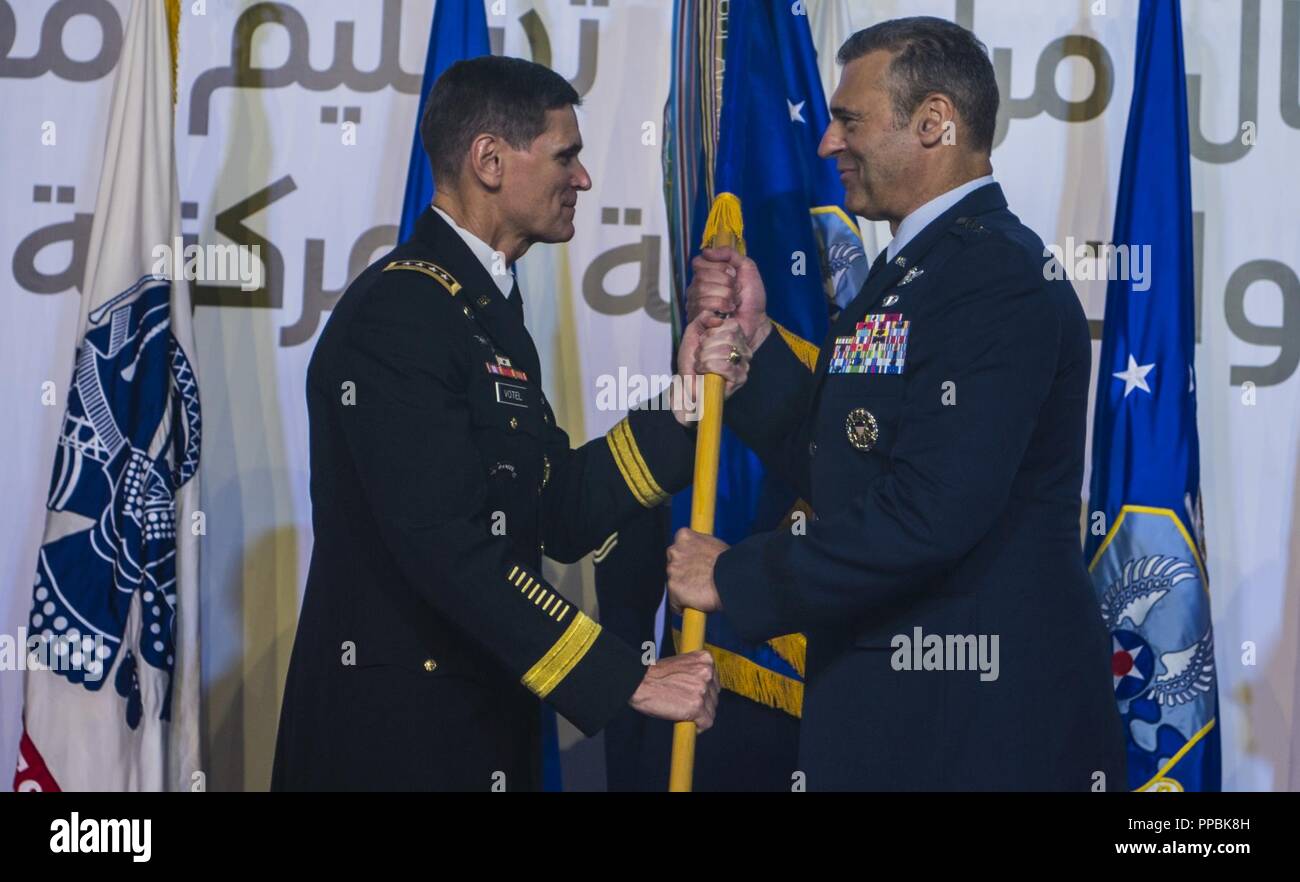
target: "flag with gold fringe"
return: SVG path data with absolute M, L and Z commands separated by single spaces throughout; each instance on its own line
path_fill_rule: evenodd
M 811 369 L 818 341 L 825 335 L 831 313 L 854 297 L 868 268 L 855 220 L 843 210 L 843 192 L 833 161 L 817 157 L 817 145 L 830 120 L 804 4 L 761 0 L 741 4 L 705 1 L 677 3 L 672 91 L 666 109 L 664 164 L 673 270 L 678 306 L 675 328 L 683 326 L 690 257 L 722 232 L 758 263 L 768 294 L 767 311 Z M 756 645 L 740 640 L 722 613 L 708 618 L 705 647 L 715 656 L 723 688 L 796 717 L 801 713 L 804 667 L 803 635 L 790 634 Z M 719 472 L 715 535 L 729 543 L 812 516 L 804 503 L 763 468 L 756 455 L 724 429 Z M 673 500 L 673 528 L 687 525 L 692 503 L 689 489 Z

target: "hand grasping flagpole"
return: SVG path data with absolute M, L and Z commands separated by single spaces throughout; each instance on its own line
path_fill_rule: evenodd
M 724 395 L 724 377 L 711 373 L 704 376 L 695 454 L 690 529 L 696 532 L 712 536 L 714 529 Z M 713 247 L 743 247 L 740 206 L 733 194 L 723 193 L 714 201 L 704 235 L 705 245 Z M 690 792 L 692 787 L 697 726 L 692 720 L 674 724 L 669 783 L 669 792 Z M 678 650 L 683 654 L 704 649 L 706 614 L 698 610 L 687 608 L 682 611 L 681 644 Z
M 844 206 L 844 190 L 833 158 L 819 158 L 816 151 L 830 118 L 817 68 L 817 54 L 807 15 L 791 15 L 789 4 L 736 3 L 725 0 L 674 0 L 672 82 L 666 106 L 662 157 L 674 286 L 682 307 L 673 318 L 691 319 L 692 260 L 700 245 L 728 246 L 743 256 L 747 242 L 780 243 L 781 247 L 755 246 L 751 271 L 783 280 L 770 302 L 741 304 L 745 319 L 763 312 L 780 320 L 787 343 L 798 340 L 799 359 L 812 371 L 816 358 L 814 341 L 824 338 L 829 322 L 828 297 L 841 306 L 853 299 L 868 274 L 860 233 Z M 756 728 L 745 726 L 746 756 L 736 757 L 732 749 L 743 721 L 722 722 L 706 755 L 728 759 L 707 764 L 710 788 L 733 789 L 742 782 L 763 786 L 785 786 L 764 776 L 794 756 L 803 699 L 804 635 L 790 634 L 759 642 L 745 641 L 723 611 L 709 619 L 706 645 L 704 615 L 686 612 L 677 638 L 678 652 L 706 648 L 713 655 L 720 688 L 777 711 Z M 775 527 L 770 514 L 784 502 L 791 511 L 797 501 L 779 481 L 769 483 L 763 463 L 735 436 L 720 437 L 722 380 L 710 375 L 703 384 L 703 420 L 699 427 L 694 487 L 674 500 L 673 528 L 689 525 L 695 533 L 720 534 L 733 544 L 756 532 Z M 675 792 L 692 789 L 694 728 L 687 725 L 676 731 L 670 785 Z M 791 276 L 782 253 L 810 255 L 821 271 Z M 763 516 L 751 503 L 764 498 Z

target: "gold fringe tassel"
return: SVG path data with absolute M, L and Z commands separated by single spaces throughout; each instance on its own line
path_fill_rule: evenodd
M 757 702 L 783 711 L 797 718 L 801 716 L 804 684 L 757 664 L 745 657 L 714 645 L 706 643 L 704 648 L 713 656 L 720 684 L 724 688 Z M 787 657 L 775 645 L 777 641 L 786 641 L 796 637 L 802 642 L 802 635 L 789 635 L 769 641 L 782 657 Z M 681 640 L 680 630 L 673 629 L 674 644 L 680 648 Z M 803 663 L 801 654 L 798 664 L 787 658 L 802 675 Z
M 796 633 L 773 638 L 767 642 L 771 648 L 797 671 L 801 677 L 805 676 L 806 644 L 806 637 L 800 633 Z
M 177 102 L 177 90 L 179 43 L 180 0 L 165 0 L 165 4 L 168 27 L 168 32 L 172 69 L 172 76 L 171 80 L 173 105 Z
M 710 247 L 721 234 L 729 236 L 733 247 L 743 256 L 746 252 L 743 234 L 743 218 L 739 199 L 733 193 L 725 192 L 717 195 L 712 204 L 703 235 L 703 246 Z
M 773 320 L 772 324 L 798 359 L 810 371 L 814 371 L 819 357 L 819 347 L 794 333 Z

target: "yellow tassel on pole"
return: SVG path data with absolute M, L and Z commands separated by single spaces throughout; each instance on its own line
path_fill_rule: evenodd
M 172 68 L 171 84 L 173 105 L 175 105 L 177 98 L 177 86 L 179 49 L 180 0 L 165 0 L 165 7 L 168 24 L 168 34 Z
M 740 201 L 735 195 L 728 191 L 717 195 L 712 204 L 702 237 L 705 247 L 732 247 L 743 255 L 747 252 L 743 236 L 743 220 Z
M 714 528 L 724 393 L 724 378 L 716 373 L 704 376 L 700 417 L 698 426 L 690 526 L 693 531 L 712 535 Z M 731 192 L 718 195 L 712 204 L 704 235 L 705 242 L 715 247 L 734 247 L 743 253 L 743 222 L 739 200 Z M 674 727 L 669 786 L 669 792 L 691 792 L 697 728 L 694 722 L 677 722 Z M 684 609 L 680 651 L 687 653 L 703 649 L 706 619 L 705 613 L 692 609 Z

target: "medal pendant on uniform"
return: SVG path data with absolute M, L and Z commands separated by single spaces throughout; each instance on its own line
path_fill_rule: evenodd
M 873 448 L 879 438 L 879 429 L 876 417 L 868 409 L 859 407 L 849 412 L 845 422 L 846 433 L 850 444 L 856 449 L 862 452 L 868 452 Z

